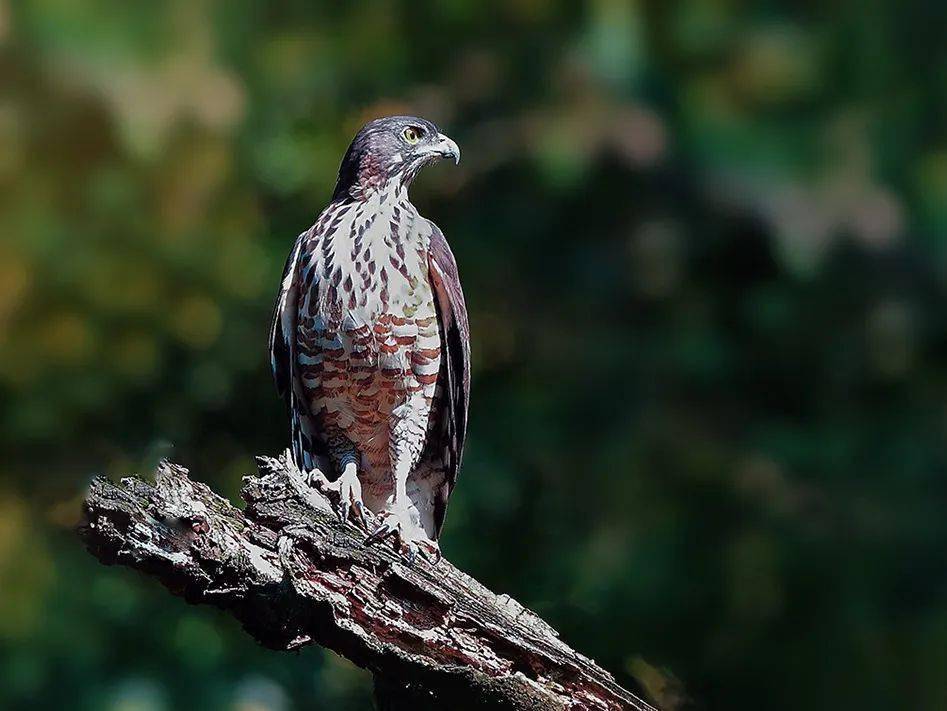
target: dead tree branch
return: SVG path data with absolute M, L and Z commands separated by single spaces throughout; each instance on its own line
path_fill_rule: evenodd
M 273 649 L 291 650 L 317 642 L 374 673 L 380 706 L 389 709 L 630 709 L 654 711 L 652 707 L 618 685 L 612 676 L 562 642 L 550 625 L 506 595 L 496 595 L 444 559 L 434 565 L 422 559 L 409 566 L 389 545 L 362 546 L 364 531 L 338 520 L 325 496 L 310 487 L 285 455 L 280 459 L 260 458 L 260 475 L 245 477 L 242 494 L 247 506 L 243 512 L 199 482 L 192 481 L 184 468 L 165 462 L 158 467 L 154 484 L 127 477 L 117 485 L 102 477 L 94 480 L 85 503 L 85 517 L 79 532 L 89 550 L 103 563 L 126 565 L 153 576 L 190 603 L 207 603 L 230 612 L 258 642 Z

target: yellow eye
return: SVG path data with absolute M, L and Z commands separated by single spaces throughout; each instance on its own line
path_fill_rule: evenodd
M 403 131 L 403 136 L 405 140 L 408 144 L 413 145 L 417 143 L 420 139 L 420 135 L 417 129 L 412 127 L 408 127 Z

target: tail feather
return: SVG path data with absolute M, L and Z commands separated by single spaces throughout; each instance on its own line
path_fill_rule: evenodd
M 294 462 L 300 470 L 307 473 L 317 469 L 327 476 L 329 475 L 327 452 L 317 435 L 318 429 L 315 421 L 306 408 L 300 407 L 295 392 L 291 398 L 290 408 L 292 445 L 292 454 Z

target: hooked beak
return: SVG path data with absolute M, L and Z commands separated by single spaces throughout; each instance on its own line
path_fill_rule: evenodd
M 453 158 L 455 164 L 459 164 L 460 156 L 460 149 L 456 142 L 444 135 L 439 133 L 433 143 L 432 150 L 437 156 L 444 158 Z

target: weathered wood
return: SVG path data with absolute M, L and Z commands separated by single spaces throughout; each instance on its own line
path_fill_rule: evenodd
M 434 564 L 420 558 L 410 565 L 388 545 L 363 546 L 364 531 L 337 518 L 327 497 L 309 485 L 285 454 L 281 459 L 260 458 L 260 475 L 245 477 L 242 495 L 247 505 L 243 512 L 199 482 L 191 481 L 185 469 L 165 461 L 158 467 L 154 484 L 127 477 L 117 485 L 102 477 L 94 480 L 85 503 L 85 517 L 79 531 L 89 550 L 105 564 L 123 564 L 147 573 L 190 602 L 211 604 L 232 613 L 255 639 L 271 649 L 291 650 L 317 642 L 374 673 L 381 708 L 442 709 L 654 709 L 617 684 L 612 676 L 562 642 L 550 625 L 506 595 L 496 595 L 444 559 Z

